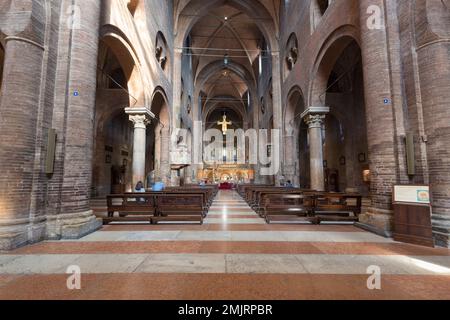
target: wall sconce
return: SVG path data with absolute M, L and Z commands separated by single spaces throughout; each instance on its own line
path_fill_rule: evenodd
M 370 170 L 363 170 L 363 182 L 366 182 L 367 183 L 371 181 L 370 177 L 371 173 Z

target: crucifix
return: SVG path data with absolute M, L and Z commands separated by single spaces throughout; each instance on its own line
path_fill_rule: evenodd
M 223 121 L 218 121 L 218 125 L 221 125 L 222 127 L 223 136 L 224 134 L 225 136 L 228 130 L 228 125 L 231 125 L 232 124 L 231 120 L 230 122 L 227 122 L 227 117 L 225 113 L 223 116 Z

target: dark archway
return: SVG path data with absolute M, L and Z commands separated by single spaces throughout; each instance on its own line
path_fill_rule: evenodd
M 171 131 L 170 120 L 170 116 L 167 98 L 164 91 L 160 88 L 157 88 L 154 93 L 152 99 L 151 110 L 155 117 L 155 118 L 147 128 L 146 170 L 147 174 L 147 183 L 150 184 L 156 181 L 162 181 L 168 186 L 171 180 L 170 155 L 170 137 Z
M 3 76 L 3 69 L 4 65 L 5 53 L 4 49 L 1 43 L 0 44 L 0 91 L 1 89 L 2 82 Z
M 92 181 L 92 197 L 103 197 L 111 193 L 121 193 L 132 190 L 133 132 L 133 126 L 125 112 L 125 108 L 137 104 L 139 98 L 137 82 L 138 74 L 132 55 L 120 39 L 112 35 L 103 38 L 99 44 L 95 122 L 94 157 Z
M 284 176 L 286 180 L 290 180 L 295 186 L 300 185 L 300 180 L 304 180 L 305 176 L 301 174 L 301 170 L 308 166 L 309 169 L 309 157 L 305 159 L 305 155 L 308 150 L 300 148 L 300 139 L 306 138 L 306 136 L 302 136 L 308 132 L 301 132 L 303 122 L 301 116 L 301 115 L 305 109 L 305 103 L 302 91 L 299 87 L 295 86 L 288 95 L 286 108 L 284 116 L 284 157 L 285 161 L 284 166 Z
M 338 55 L 331 58 L 330 54 L 325 54 L 335 63 L 331 65 L 326 65 L 330 61 L 325 61 L 325 66 L 319 68 L 318 79 L 327 79 L 325 92 L 320 93 L 318 100 L 323 101 L 325 105 L 330 107 L 330 113 L 326 119 L 324 127 L 324 153 L 325 187 L 327 191 L 356 191 L 368 196 L 369 186 L 364 179 L 364 171 L 369 169 L 367 134 L 364 93 L 363 72 L 362 60 L 360 47 L 356 41 L 350 41 L 346 38 L 343 43 L 334 44 L 331 48 L 342 48 Z

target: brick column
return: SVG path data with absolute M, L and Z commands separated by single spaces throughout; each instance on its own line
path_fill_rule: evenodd
M 445 29 L 445 22 L 448 18 L 446 14 L 444 4 L 438 2 L 432 3 L 421 1 L 416 3 L 416 26 L 416 50 L 424 119 L 425 136 L 420 138 L 426 145 L 428 164 L 429 182 L 431 186 L 433 213 L 432 217 L 434 237 L 438 246 L 450 247 L 450 122 L 450 102 L 450 41 L 448 37 L 450 33 L 449 24 Z
M 360 0 L 361 49 L 363 65 L 364 79 L 365 102 L 369 155 L 369 160 L 371 175 L 371 195 L 372 205 L 368 213 L 360 216 L 360 222 L 365 226 L 376 232 L 383 233 L 392 229 L 392 187 L 398 181 L 397 156 L 395 133 L 395 124 L 393 100 L 389 59 L 389 51 L 385 15 L 385 0 Z M 380 10 L 382 22 L 380 28 L 374 28 L 370 23 L 370 16 L 367 11 L 370 6 L 377 6 Z M 385 104 L 384 99 L 388 99 L 391 103 Z
M 8 250 L 26 244 L 34 239 L 32 228 L 45 229 L 44 221 L 36 221 L 30 215 L 31 196 L 33 183 L 33 172 L 35 157 L 37 124 L 40 99 L 41 80 L 44 51 L 44 46 L 24 37 L 11 37 L 6 39 L 3 81 L 0 99 L 0 230 L 0 250 Z M 32 222 L 42 224 L 39 226 L 32 226 Z
M 69 68 L 67 74 L 67 89 L 65 102 L 65 119 L 64 132 L 58 132 L 58 136 L 64 139 L 64 158 L 60 199 L 60 207 L 57 214 L 47 216 L 47 238 L 66 238 L 71 239 L 83 236 L 101 227 L 101 221 L 96 219 L 90 207 L 90 198 L 92 169 L 95 103 L 96 99 L 96 84 L 99 26 L 101 6 L 101 1 L 93 0 L 75 0 L 74 5 L 79 6 L 81 10 L 79 27 L 75 25 L 70 31 Z

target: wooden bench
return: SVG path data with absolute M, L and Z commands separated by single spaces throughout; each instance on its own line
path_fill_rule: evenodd
M 182 190 L 180 191 L 171 190 L 165 191 L 139 193 L 131 193 L 120 195 L 111 195 L 107 197 L 108 217 L 103 219 L 104 225 L 114 221 L 133 221 L 131 222 L 145 221 L 154 224 L 160 221 L 173 221 L 186 222 L 197 221 L 202 223 L 207 214 L 208 210 L 207 190 L 196 190 L 192 191 Z M 114 215 L 118 212 L 118 216 Z
M 155 199 L 152 195 L 142 194 L 137 195 L 133 194 L 129 194 L 123 195 L 111 195 L 107 196 L 107 208 L 108 216 L 102 220 L 104 224 L 114 221 L 146 221 L 150 222 L 156 211 Z M 116 212 L 118 215 L 114 216 Z
M 201 224 L 203 224 L 203 218 L 205 217 L 205 213 L 203 205 L 203 195 L 198 193 L 196 194 L 190 194 L 185 193 L 181 194 L 159 194 L 155 196 L 156 200 L 156 206 L 157 206 L 155 215 L 151 220 L 154 225 L 161 221 L 197 221 Z
M 257 190 L 258 191 L 264 191 L 269 189 L 270 188 L 276 188 L 273 186 L 254 186 L 256 187 L 252 187 L 246 188 L 245 195 L 245 200 L 250 207 L 254 205 L 255 205 L 255 199 Z
M 361 213 L 362 199 L 362 195 L 338 193 L 324 193 L 320 194 L 317 194 L 315 198 L 314 216 L 318 218 L 320 222 L 343 222 L 347 221 L 352 222 L 357 222 L 359 219 L 359 214 Z
M 211 205 L 214 198 L 212 190 L 208 189 L 192 188 L 187 189 L 183 188 L 170 188 L 160 192 L 156 192 L 159 194 L 161 193 L 168 194 L 199 194 L 203 195 L 203 198 L 202 198 L 204 210 L 207 212 L 209 209 Z
M 248 190 L 250 189 L 266 187 L 275 187 L 272 185 L 268 185 L 260 184 L 262 185 L 248 184 L 241 184 L 243 185 L 238 185 L 237 190 L 237 191 L 242 198 L 245 199 L 246 199 L 246 195 Z
M 275 221 L 282 222 L 309 222 L 315 224 L 319 223 L 317 217 L 310 216 L 312 215 L 314 203 L 314 198 L 312 197 L 299 194 L 267 194 L 264 198 L 264 203 L 263 216 L 267 223 L 270 223 Z
M 293 188 L 279 187 L 275 187 L 277 188 L 268 188 L 263 190 L 259 190 L 255 191 L 255 198 L 253 206 L 252 204 L 252 209 L 261 216 L 262 213 L 264 209 L 265 197 L 266 195 L 275 194 L 302 194 L 306 191 L 311 191 L 309 190 Z

